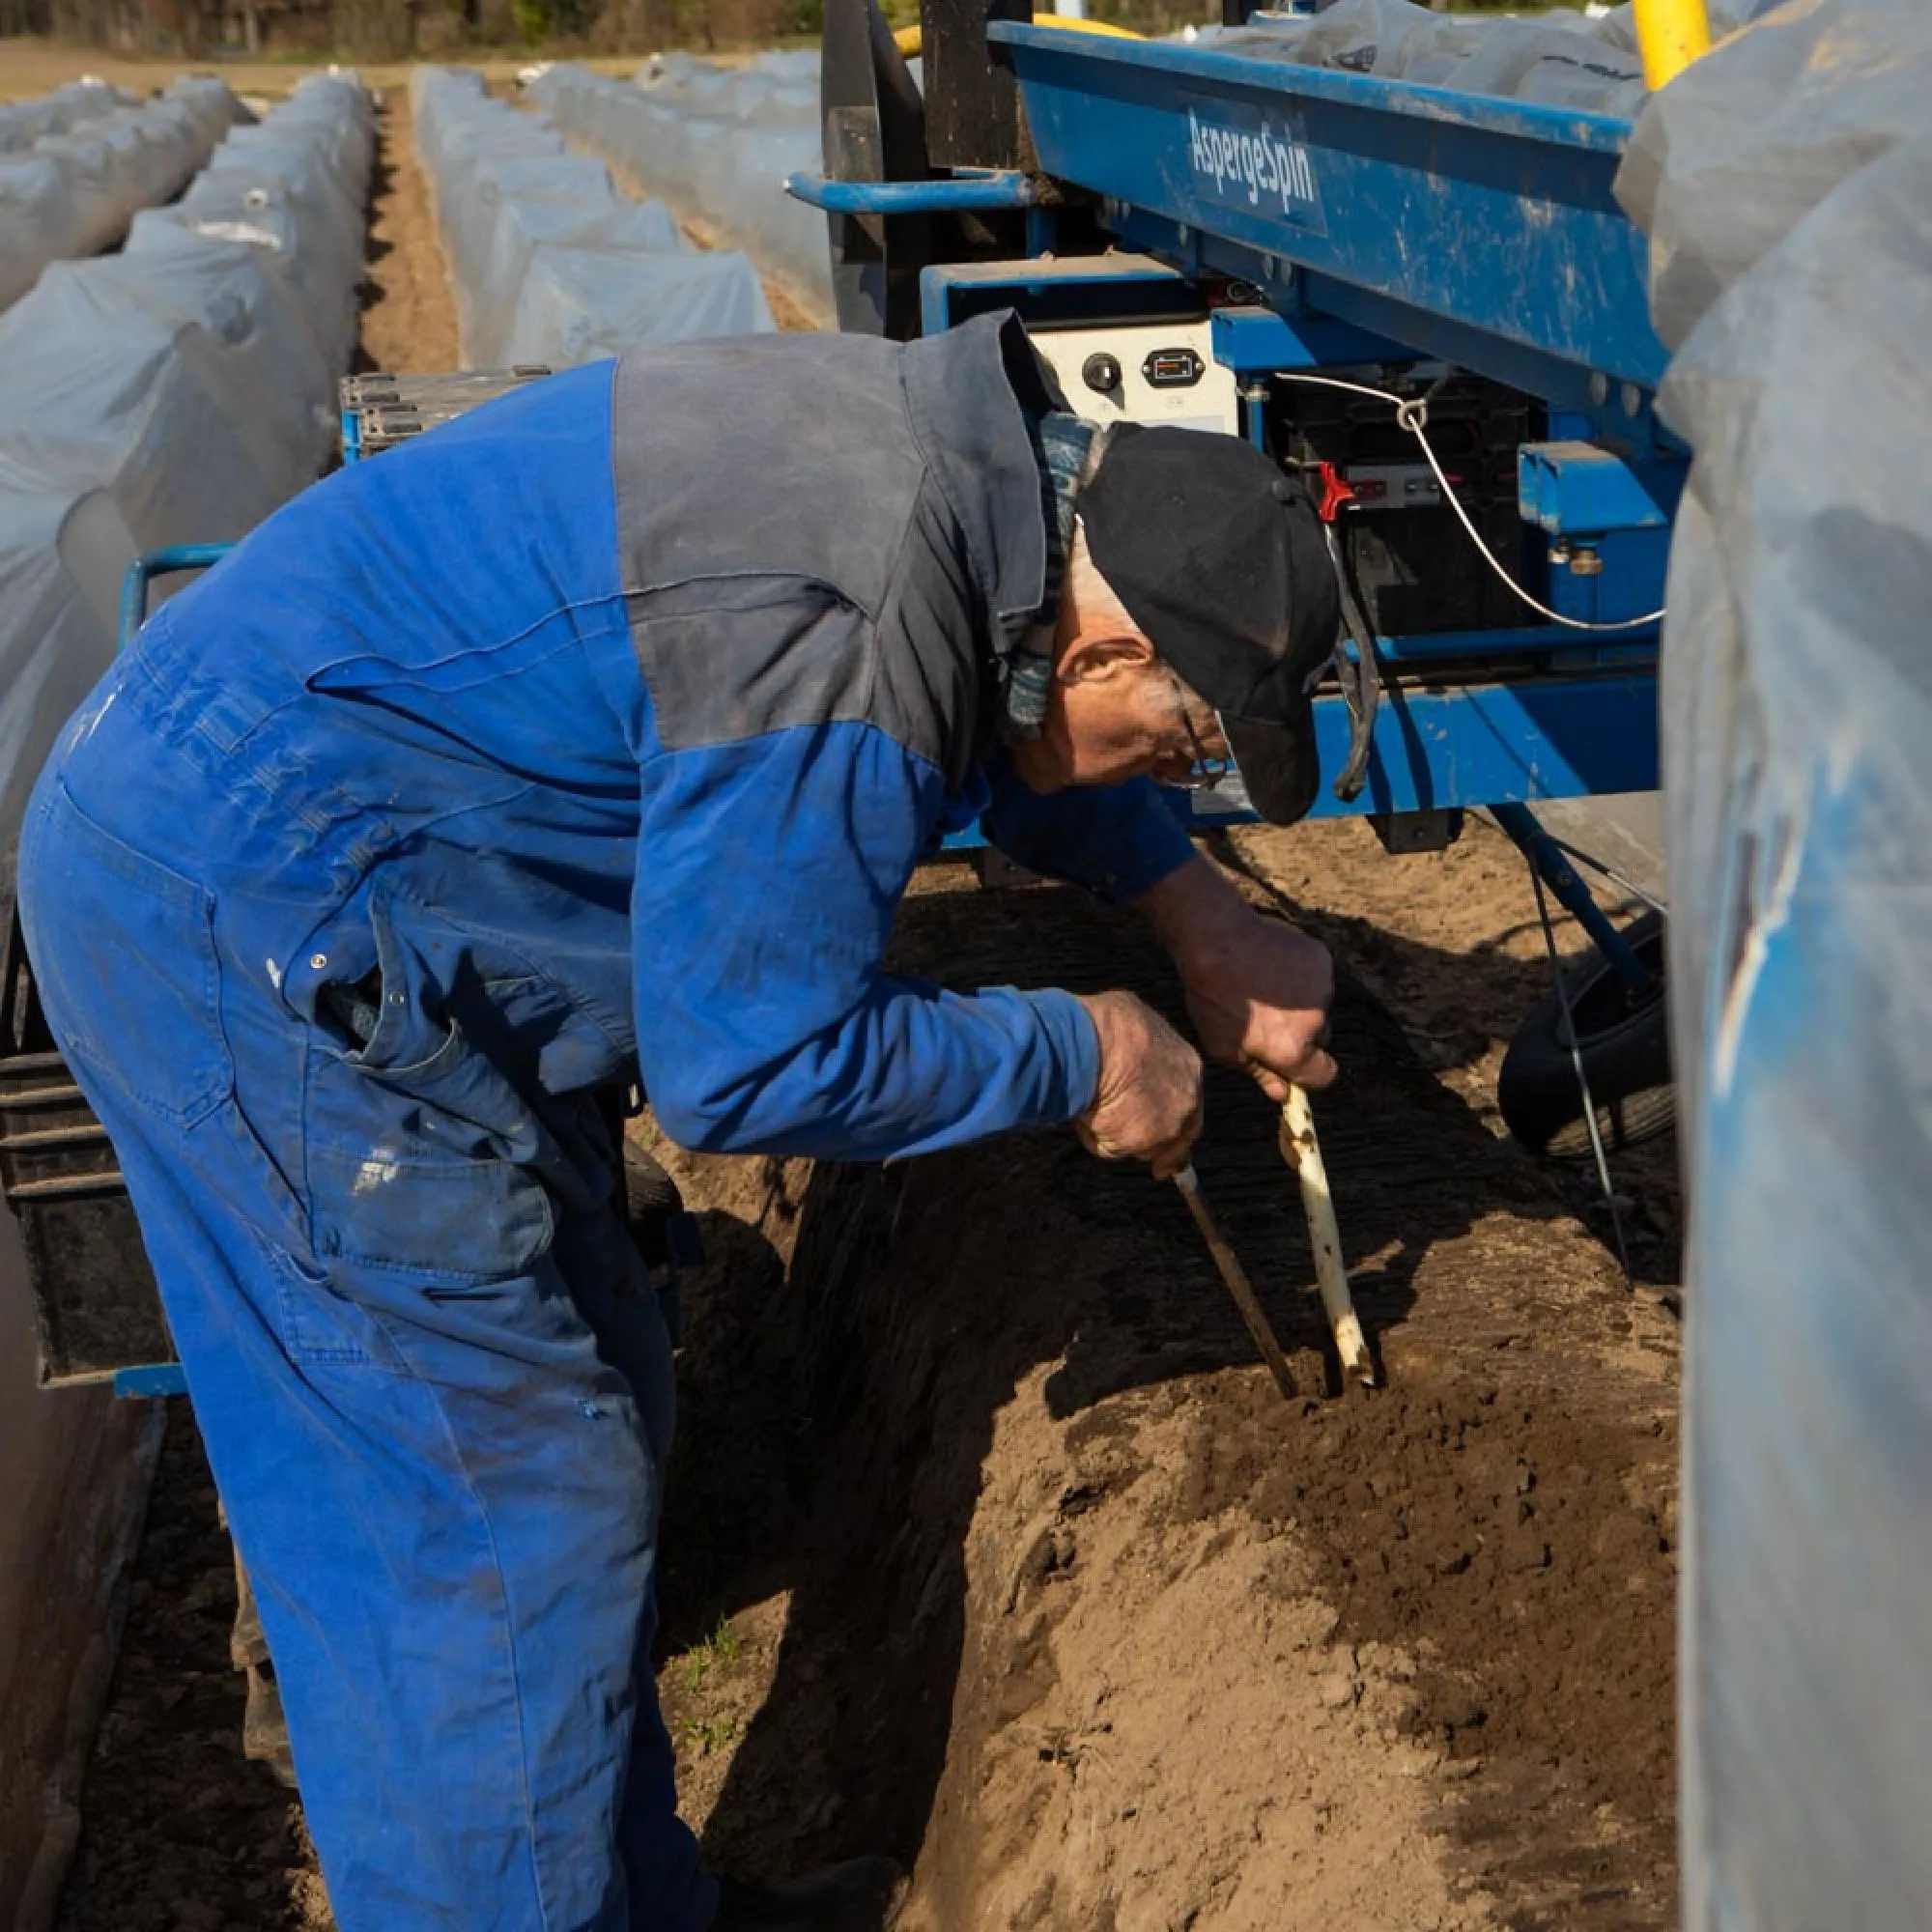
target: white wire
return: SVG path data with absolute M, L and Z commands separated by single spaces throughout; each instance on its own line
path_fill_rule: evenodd
M 1571 629 L 1587 632 L 1624 632 L 1660 622 L 1666 612 L 1662 609 L 1638 617 L 1608 623 L 1577 619 L 1548 607 L 1530 594 L 1509 572 L 1495 555 L 1465 511 L 1425 433 L 1428 414 L 1427 398 L 1407 399 L 1395 393 L 1342 379 L 1300 372 L 1276 371 L 1278 380 L 1346 391 L 1386 403 L 1394 407 L 1399 425 L 1414 437 L 1435 476 L 1439 487 L 1468 536 L 1492 571 L 1523 604 L 1552 622 Z

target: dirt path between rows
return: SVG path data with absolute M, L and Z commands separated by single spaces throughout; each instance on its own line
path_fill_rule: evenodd
M 1344 965 L 1335 1035 L 1346 1076 L 1321 1114 L 1359 1301 L 1389 1377 L 1386 1391 L 1335 1393 L 1300 1220 L 1264 1104 L 1239 1077 L 1215 1076 L 1200 1170 L 1290 1347 L 1302 1400 L 1285 1406 L 1261 1370 L 1173 1190 L 1090 1160 L 1062 1133 L 872 1169 L 668 1156 L 702 1215 L 712 1259 L 689 1287 L 680 1442 L 671 1486 L 661 1690 L 679 1747 L 685 1804 L 714 1863 L 762 1876 L 882 1848 L 916 1869 L 910 1932 L 1661 1932 L 1675 1924 L 1671 1763 L 1675 1493 L 1675 1196 L 1668 1147 L 1618 1163 L 1640 1288 L 1628 1291 L 1578 1181 L 1530 1163 L 1497 1135 L 1491 1092 L 1503 1037 L 1545 982 L 1540 941 L 1514 852 L 1479 823 L 1449 852 L 1391 860 L 1359 823 L 1237 834 L 1219 849 L 1254 891 L 1324 934 Z M 327 1906 L 296 1802 L 240 1751 L 241 1682 L 228 1663 L 234 1577 L 190 1414 L 177 1403 L 61 1924 L 82 1932 L 325 1932 Z M 1133 922 L 1055 888 L 988 892 L 957 865 L 923 873 L 898 925 L 902 963 L 950 983 L 1133 984 L 1174 1009 L 1166 968 Z M 358 367 L 454 367 L 455 316 L 401 98 L 388 99 Z
M 397 87 L 381 98 L 378 153 L 371 187 L 371 218 L 366 249 L 368 271 L 361 288 L 362 317 L 359 341 L 352 366 L 355 370 L 408 374 L 452 371 L 461 367 L 455 304 L 427 180 L 413 150 L 408 89 Z

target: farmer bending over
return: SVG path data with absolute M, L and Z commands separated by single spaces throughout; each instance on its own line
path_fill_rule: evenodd
M 39 784 L 22 841 L 21 899 L 32 956 L 59 1044 L 117 1146 L 238 1547 L 258 1590 L 313 1838 L 343 1932 L 868 1928 L 889 1920 L 898 1876 L 881 1858 L 763 1890 L 708 1875 L 674 1810 L 673 1761 L 651 1678 L 656 1541 L 673 1403 L 670 1343 L 622 1215 L 603 1094 L 639 1078 L 665 1132 L 691 1149 L 873 1160 L 1069 1121 L 1096 1152 L 1179 1168 L 1202 1121 L 1196 1050 L 1130 993 L 945 992 L 881 970 L 901 892 L 938 833 L 976 820 L 1015 862 L 1140 908 L 1174 955 L 1203 1048 L 1268 1088 L 1333 1075 L 1321 1044 L 1331 969 L 1321 946 L 1253 913 L 1187 841 L 1155 788 L 1232 758 L 1262 813 L 1285 823 L 1308 809 L 1317 777 L 1305 683 L 1335 637 L 1334 589 L 1313 511 L 1264 457 L 1236 440 L 1164 429 L 1096 433 L 1071 416 L 1010 316 L 906 346 L 859 337 L 774 337 L 662 349 L 549 379 L 312 488 L 152 619 L 73 719 Z

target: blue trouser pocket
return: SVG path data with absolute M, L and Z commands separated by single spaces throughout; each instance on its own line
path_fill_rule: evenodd
M 577 1212 L 600 1203 L 609 1179 L 584 1170 L 582 1154 L 565 1151 L 546 1116 L 556 1103 L 523 1090 L 502 1065 L 476 1046 L 462 1015 L 486 1026 L 492 1015 L 487 986 L 446 986 L 410 931 L 411 905 L 392 892 L 373 895 L 314 958 L 345 955 L 352 968 L 373 949 L 377 964 L 351 988 L 332 980 L 292 982 L 291 991 L 314 1007 L 305 1064 L 301 1149 L 316 1256 L 425 1274 L 447 1286 L 524 1274 L 550 1248 L 558 1206 Z M 346 1013 L 360 1022 L 353 1033 L 332 1016 Z
M 220 1021 L 220 976 L 213 932 L 214 898 L 206 889 L 117 838 L 88 817 L 57 777 L 42 787 L 22 838 L 19 907 L 43 1002 L 68 1060 L 175 1128 L 191 1129 L 233 1094 L 234 1067 Z
M 430 1055 L 392 1068 L 373 1069 L 323 1044 L 307 1054 L 303 1141 L 312 1244 L 318 1257 L 430 1273 L 443 1280 L 485 1280 L 525 1272 L 549 1247 L 555 1226 L 549 1192 L 532 1168 L 518 1164 L 508 1146 L 531 1138 L 532 1118 L 503 1077 L 472 1051 L 460 1026 L 451 1022 Z

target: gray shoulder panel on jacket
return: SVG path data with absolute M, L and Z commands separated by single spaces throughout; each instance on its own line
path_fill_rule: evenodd
M 954 778 L 970 762 L 985 614 L 956 519 L 931 472 L 907 411 L 901 348 L 867 337 L 802 336 L 678 346 L 622 359 L 613 384 L 613 445 L 620 562 L 634 642 L 665 749 L 731 742 L 781 728 L 838 721 L 868 723 Z

